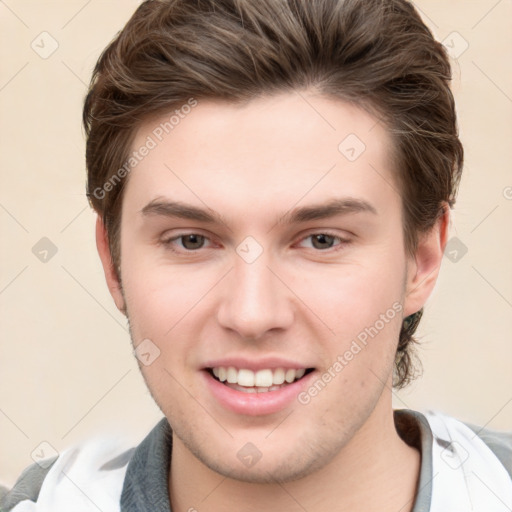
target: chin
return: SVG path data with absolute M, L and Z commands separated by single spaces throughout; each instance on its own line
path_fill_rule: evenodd
M 226 446 L 226 440 L 220 445 L 221 449 L 207 450 L 212 444 L 199 444 L 189 430 L 184 439 L 180 437 L 181 442 L 194 456 L 200 463 L 216 473 L 230 479 L 253 484 L 285 483 L 302 479 L 319 470 L 331 462 L 343 447 L 342 436 L 336 435 L 329 439 L 319 440 L 318 435 L 313 432 L 308 436 L 293 439 L 289 436 L 272 442 L 259 437 L 253 444 L 245 438 L 242 442 L 231 438 Z M 214 443 L 215 439 L 210 438 L 208 443 Z M 241 448 L 233 449 L 234 445 Z M 178 435 L 175 430 L 174 435 Z

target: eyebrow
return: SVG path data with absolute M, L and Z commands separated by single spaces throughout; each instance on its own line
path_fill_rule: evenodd
M 374 215 L 378 215 L 376 208 L 368 202 L 362 199 L 348 197 L 333 199 L 323 204 L 314 205 L 296 208 L 288 212 L 279 218 L 278 224 L 291 224 L 325 219 L 340 215 L 344 215 L 356 213 L 370 213 Z
M 332 199 L 326 203 L 295 208 L 289 211 L 280 217 L 277 222 L 278 225 L 303 223 L 308 221 L 325 219 L 340 215 L 344 215 L 356 213 L 370 213 L 374 215 L 378 215 L 377 209 L 373 205 L 366 201 L 358 198 L 347 197 L 343 198 Z M 210 209 L 205 209 L 181 202 L 158 198 L 147 204 L 140 212 L 145 216 L 161 216 L 186 219 L 207 223 L 217 223 L 226 224 L 225 220 L 221 215 Z

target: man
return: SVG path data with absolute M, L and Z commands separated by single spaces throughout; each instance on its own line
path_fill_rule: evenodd
M 411 347 L 423 307 L 437 280 L 462 167 L 463 151 L 458 137 L 447 57 L 409 2 L 402 0 L 199 0 L 145 1 L 99 59 L 83 111 L 87 137 L 88 196 L 98 215 L 97 244 L 111 296 L 129 321 L 131 337 L 147 385 L 165 417 L 136 449 L 94 442 L 62 453 L 47 469 L 29 468 L 2 504 L 5 510 L 104 510 L 198 511 L 256 510 L 503 511 L 512 509 L 512 436 L 470 426 L 443 415 L 391 409 L 391 386 L 402 387 L 415 376 Z

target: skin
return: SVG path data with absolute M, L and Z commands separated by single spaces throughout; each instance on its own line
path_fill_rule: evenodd
M 123 199 L 121 227 L 121 283 L 114 272 L 103 223 L 97 221 L 97 244 L 109 288 L 117 307 L 127 314 L 134 346 L 149 338 L 160 350 L 160 356 L 141 370 L 153 396 L 173 428 L 173 450 L 169 484 L 172 510 L 179 512 L 195 509 L 212 511 L 301 510 L 412 510 L 420 464 L 420 453 L 403 442 L 394 428 L 391 399 L 393 362 L 402 319 L 422 308 L 435 285 L 447 237 L 449 207 L 431 231 L 421 236 L 414 258 L 406 254 L 402 229 L 402 203 L 394 177 L 389 133 L 370 114 L 352 105 L 304 90 L 256 99 L 242 106 L 203 100 L 131 171 Z M 277 413 L 245 416 L 222 407 L 204 383 L 204 363 L 227 356 L 239 356 L 253 360 L 268 356 L 285 358 L 315 369 L 318 380 L 349 347 L 354 339 L 397 303 L 403 308 L 306 406 L 295 400 Z M 345 196 L 370 202 L 377 214 L 363 211 L 292 224 L 276 222 L 284 215 L 302 206 L 323 204 Z M 143 208 L 154 200 L 182 202 L 222 214 L 222 224 L 143 213 Z M 348 134 L 356 134 L 367 147 L 352 163 L 337 148 Z M 235 250 L 247 236 L 253 237 L 264 251 L 253 263 L 247 263 Z M 263 454 L 255 466 L 245 467 L 236 454 L 249 441 Z M 138 148 L 166 116 L 145 122 L 138 131 L 132 148 Z M 203 246 L 193 250 L 180 236 L 189 233 L 206 236 Z M 319 249 L 311 235 L 326 232 L 334 237 Z

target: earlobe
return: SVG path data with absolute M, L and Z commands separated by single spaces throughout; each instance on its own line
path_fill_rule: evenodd
M 419 234 L 418 246 L 413 259 L 411 256 L 408 266 L 408 270 L 405 301 L 404 308 L 404 318 L 420 310 L 425 304 L 433 290 L 438 277 L 447 240 L 449 228 L 450 214 L 450 208 L 448 204 L 444 203 L 443 213 L 438 219 L 436 223 L 429 232 Z
M 113 298 L 117 308 L 124 314 L 126 314 L 126 307 L 119 278 L 113 263 L 108 238 L 108 234 L 104 224 L 100 216 L 98 214 L 96 224 L 96 244 L 103 268 L 106 280 L 110 293 Z

